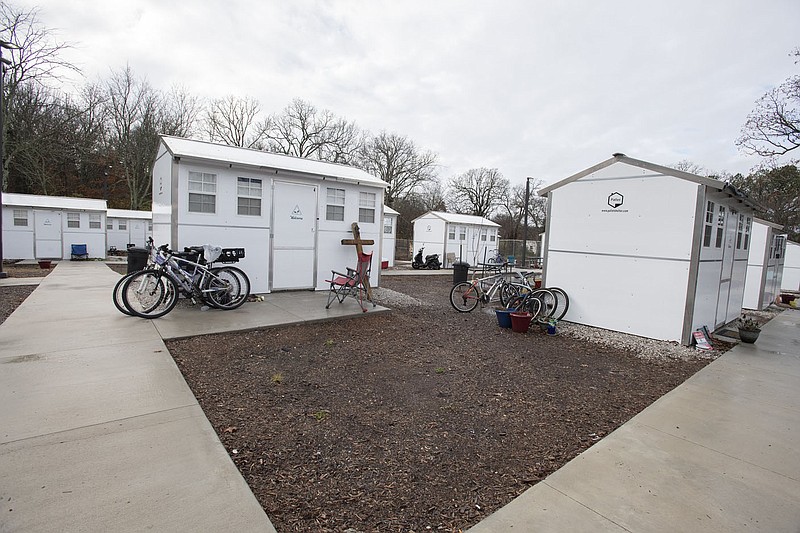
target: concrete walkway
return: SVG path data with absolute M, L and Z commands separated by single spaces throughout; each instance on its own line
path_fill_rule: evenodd
M 156 321 L 125 316 L 112 305 L 112 290 L 120 276 L 99 262 L 61 262 L 0 328 L 0 531 L 28 532 L 101 531 L 223 531 L 272 532 L 274 528 L 226 452 L 165 347 L 161 336 L 179 337 L 204 332 L 258 327 L 275 323 L 364 315 L 354 300 L 325 310 L 325 293 L 270 294 L 265 302 L 249 303 L 231 312 L 183 307 Z M 368 312 L 386 312 L 380 306 Z
M 797 533 L 800 529 L 800 311 L 787 310 L 767 324 L 755 345 L 738 345 L 575 459 L 469 531 L 473 533 L 524 532 L 718 532 L 751 531 Z

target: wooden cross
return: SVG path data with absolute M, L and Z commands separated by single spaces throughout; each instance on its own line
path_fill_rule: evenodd
M 341 239 L 341 245 L 355 245 L 359 261 L 363 252 L 363 245 L 373 245 L 375 240 L 369 239 L 361 239 L 360 233 L 360 229 L 357 222 L 353 222 L 351 226 L 354 237 L 353 239 Z M 368 278 L 364 278 L 362 281 L 366 290 L 368 298 L 371 302 L 371 289 Z

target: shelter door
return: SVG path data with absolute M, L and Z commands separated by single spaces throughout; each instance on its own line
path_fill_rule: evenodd
M 317 198 L 317 186 L 275 181 L 273 187 L 272 225 L 273 229 L 271 261 L 271 290 L 306 289 L 315 289 L 316 267 Z
M 40 259 L 45 258 L 52 259 L 56 258 L 60 259 L 63 255 L 62 240 L 62 213 L 58 211 L 44 210 L 34 210 L 35 258 Z
M 735 256 L 736 216 L 725 216 L 725 222 L 723 228 L 719 228 L 723 233 L 722 250 L 723 248 L 722 264 L 716 316 L 715 327 L 719 327 L 728 322 L 728 310 L 731 291 L 732 278 Z M 740 309 L 735 313 L 738 315 Z

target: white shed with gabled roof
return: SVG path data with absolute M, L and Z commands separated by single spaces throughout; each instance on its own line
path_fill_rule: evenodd
M 106 254 L 106 200 L 11 193 L 2 193 L 3 259 L 71 259 L 72 244 L 86 244 L 89 258 L 104 258 Z
M 616 154 L 610 159 L 542 189 L 539 194 L 548 197 L 543 279 L 545 286 L 563 287 L 571 299 L 565 320 L 652 338 L 691 344 L 693 332 L 705 325 L 712 331 L 736 319 L 741 312 L 754 203 L 727 183 L 627 157 L 623 154 Z
M 245 248 L 246 257 L 238 264 L 250 277 L 252 293 L 263 293 L 275 290 L 326 289 L 332 269 L 340 271 L 356 263 L 355 247 L 341 245 L 341 240 L 352 238 L 351 223 L 358 222 L 363 239 L 375 240 L 374 246 L 365 246 L 365 251 L 373 253 L 373 286 L 378 284 L 382 253 L 383 201 L 386 182 L 354 167 L 169 136 L 161 136 L 153 172 L 153 236 L 156 244 L 170 243 L 175 250 L 191 245 L 212 244 L 227 248 Z
M 382 261 L 389 267 L 393 267 L 395 262 L 395 254 L 396 238 L 397 224 L 400 213 L 388 206 L 384 206 L 383 244 L 383 250 Z
M 782 226 L 754 217 L 751 234 L 743 307 L 749 309 L 760 310 L 765 309 L 774 302 L 780 291 L 785 258 L 786 234 Z
M 420 248 L 425 247 L 423 255 L 439 254 L 440 261 L 445 268 L 451 267 L 453 262 L 461 260 L 474 265 L 486 262 L 498 248 L 499 242 L 499 231 L 500 225 L 484 217 L 435 211 L 430 211 L 413 220 L 413 251 L 415 255 Z
M 121 251 L 125 251 L 129 246 L 145 247 L 147 242 L 148 237 L 152 236 L 152 211 L 146 211 L 115 209 L 108 209 L 106 222 L 107 244 L 109 248 L 113 247 Z

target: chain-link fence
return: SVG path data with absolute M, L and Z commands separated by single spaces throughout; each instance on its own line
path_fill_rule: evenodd
M 504 239 L 500 239 L 498 246 L 499 254 L 505 257 L 513 257 L 516 263 L 524 267 L 537 267 L 541 266 L 541 241 L 527 241 L 527 250 L 525 254 L 525 265 L 522 265 L 523 251 L 523 247 L 526 242 L 522 240 Z

